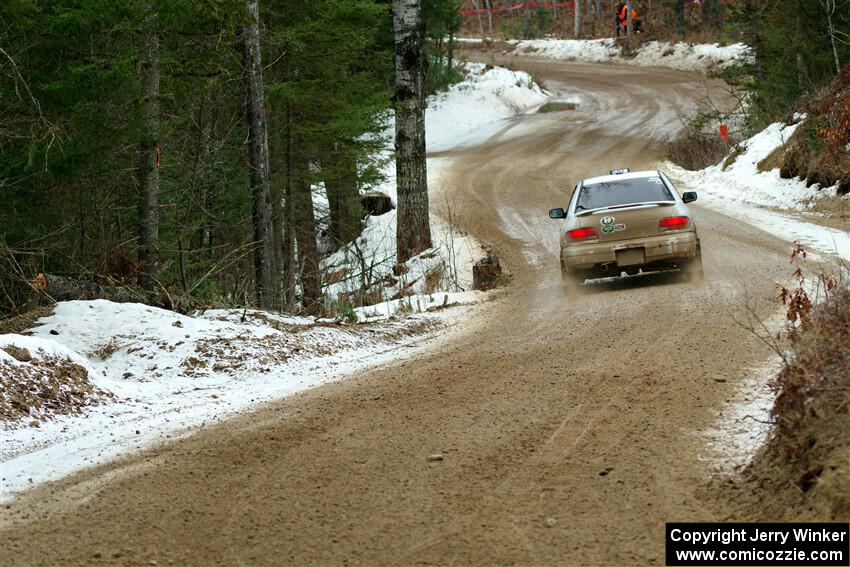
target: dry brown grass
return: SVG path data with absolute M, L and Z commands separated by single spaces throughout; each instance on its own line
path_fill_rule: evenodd
M 0 334 L 21 334 L 34 326 L 39 319 L 53 315 L 54 311 L 54 305 L 40 307 L 16 316 L 0 320 Z
M 850 151 L 846 150 L 850 142 L 850 65 L 848 63 L 826 91 L 812 99 L 806 104 L 807 119 L 795 132 L 789 141 L 780 170 L 780 175 L 784 178 L 803 177 L 809 185 L 818 184 L 822 187 L 837 185 L 839 194 L 850 194 Z
M 435 293 L 438 289 L 440 284 L 443 280 L 444 276 L 444 269 L 441 264 L 430 269 L 425 275 L 425 283 L 423 289 L 423 294 L 430 294 Z
M 785 157 L 786 149 L 786 145 L 781 145 L 775 149 L 767 156 L 756 165 L 759 172 L 767 172 L 781 167 Z
M 59 415 L 80 413 L 84 408 L 98 403 L 102 400 L 111 397 L 111 394 L 94 386 L 90 383 L 87 369 L 67 359 L 56 356 L 34 356 L 25 349 L 7 345 L 3 350 L 13 357 L 19 364 L 0 360 L 0 421 L 16 424 L 38 425 L 40 420 L 48 420 Z
M 749 472 L 750 483 L 757 498 L 751 503 L 755 514 L 759 519 L 843 521 L 850 517 L 850 289 L 845 288 L 838 291 L 834 289 L 827 300 L 814 307 L 799 298 L 789 301 L 791 315 L 801 314 L 799 327 L 789 333 L 791 353 L 788 363 L 775 381 L 777 396 L 772 412 L 774 426 L 767 444 L 756 457 Z
M 687 170 L 698 170 L 718 163 L 726 157 L 731 146 L 714 135 L 709 135 L 694 131 L 690 131 L 687 135 L 669 144 L 667 148 L 668 159 Z

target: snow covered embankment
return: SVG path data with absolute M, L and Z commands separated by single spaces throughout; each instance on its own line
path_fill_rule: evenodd
M 722 46 L 718 44 L 694 44 L 651 41 L 639 46 L 635 52 L 624 56 L 620 44 L 613 38 L 591 40 L 548 39 L 532 40 L 509 40 L 498 44 L 507 46 L 510 53 L 536 58 L 560 61 L 574 61 L 592 63 L 618 63 L 631 65 L 669 68 L 688 71 L 706 71 L 752 60 L 752 52 L 749 47 L 741 43 Z M 489 41 L 478 39 L 466 38 L 458 41 L 471 46 L 489 46 Z
M 662 165 L 685 189 L 699 191 L 700 203 L 747 222 L 790 242 L 799 242 L 812 250 L 850 260 L 850 236 L 846 230 L 831 228 L 808 222 L 803 215 L 808 207 L 819 198 L 836 196 L 836 187 L 822 188 L 816 185 L 809 187 L 800 179 L 781 179 L 778 168 L 761 171 L 758 164 L 787 141 L 799 125 L 775 123 L 756 135 L 740 144 L 740 154 L 725 159 L 720 163 L 698 171 L 689 171 L 668 162 Z
M 388 360 L 393 352 L 424 331 L 443 325 L 455 313 L 445 312 L 367 325 L 342 326 L 309 318 L 280 316 L 251 310 L 211 310 L 193 317 L 139 304 L 118 304 L 103 300 L 58 303 L 54 315 L 41 319 L 30 335 L 0 335 L 0 398 L 2 441 L 0 448 L 0 501 L 34 484 L 55 479 L 86 466 L 95 465 L 171 437 L 176 431 L 201 427 L 258 404 L 335 379 L 344 373 Z

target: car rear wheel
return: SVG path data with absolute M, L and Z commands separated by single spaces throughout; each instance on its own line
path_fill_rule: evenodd
M 566 270 L 562 265 L 561 269 L 562 289 L 566 296 L 573 297 L 581 293 L 582 288 L 581 287 L 585 279 L 585 277 L 572 274 L 566 271 Z
M 684 279 L 689 282 L 694 283 L 702 283 L 704 280 L 704 271 L 701 253 L 701 249 L 698 248 L 697 255 L 692 259 L 683 264 L 681 268 Z

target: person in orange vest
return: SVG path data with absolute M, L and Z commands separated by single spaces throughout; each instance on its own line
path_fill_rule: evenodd
M 616 28 L 616 36 L 619 37 L 621 32 L 626 33 L 625 25 L 622 20 L 621 15 L 625 14 L 625 10 L 627 9 L 627 5 L 625 1 L 620 1 L 617 5 L 615 9 L 614 19 Z
M 618 8 L 619 12 L 618 13 L 619 23 L 617 36 L 619 36 L 619 32 L 621 28 L 624 30 L 624 34 L 628 35 L 629 32 L 628 27 L 628 4 L 622 1 Z M 632 28 L 631 32 L 636 33 L 641 33 L 640 29 L 642 22 L 638 17 L 637 11 L 632 7 Z

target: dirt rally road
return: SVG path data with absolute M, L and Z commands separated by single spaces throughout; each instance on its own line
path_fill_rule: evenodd
M 1 565 L 663 565 L 663 522 L 721 520 L 733 513 L 705 485 L 710 466 L 701 429 L 709 426 L 748 370 L 764 362 L 770 353 L 737 322 L 749 304 L 767 313 L 778 282 L 787 276 L 789 246 L 752 227 L 697 207 L 708 281 L 699 288 L 664 277 L 599 286 L 575 302 L 565 302 L 559 289 L 556 222 L 547 219 L 547 208 L 565 204 L 574 180 L 618 166 L 651 167 L 661 155 L 663 143 L 681 127 L 677 114 L 705 95 L 702 79 L 689 73 L 610 66 L 515 61 L 562 95 L 581 95 L 577 110 L 520 117 L 482 146 L 451 152 L 451 169 L 445 183 L 467 228 L 483 241 L 492 244 L 514 277 L 504 297 L 487 305 L 478 324 L 427 353 L 353 378 L 298 395 L 193 436 L 34 491 L 2 511 Z M 441 452 L 443 461 L 426 460 Z

